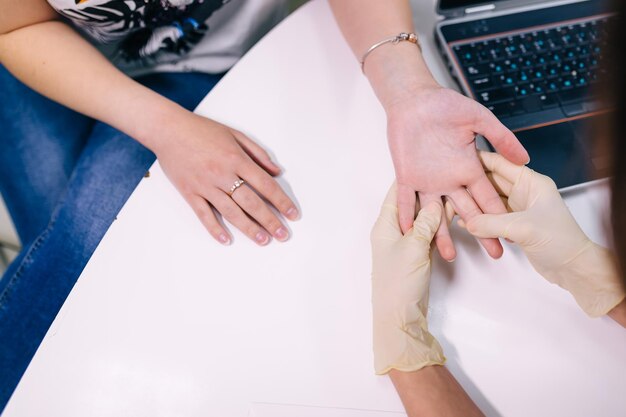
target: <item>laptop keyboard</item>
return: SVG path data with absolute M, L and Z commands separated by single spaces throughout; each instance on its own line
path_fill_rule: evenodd
M 604 17 L 569 25 L 557 25 L 539 30 L 522 32 L 454 46 L 454 50 L 475 99 L 485 105 L 498 117 L 516 116 L 560 107 L 566 116 L 572 116 L 600 109 L 601 104 L 595 101 L 593 85 L 603 78 L 604 73 L 601 65 L 605 54 L 607 22 L 612 17 Z

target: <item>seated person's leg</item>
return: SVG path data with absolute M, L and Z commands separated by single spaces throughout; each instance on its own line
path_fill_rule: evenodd
M 96 123 L 75 167 L 62 200 L 56 208 L 47 227 L 10 267 L 0 285 L 0 338 L 3 342 L 0 348 L 0 409 L 4 407 L 44 336 L 94 250 L 119 211 L 154 160 L 153 153 L 128 136 L 102 123 Z M 148 86 L 188 108 L 194 108 L 220 77 L 197 74 L 160 74 L 142 78 Z
M 25 246 L 34 240 L 45 228 L 55 207 L 66 188 L 68 181 L 93 125 L 93 120 L 64 107 L 36 93 L 11 75 L 4 67 L 0 66 L 0 92 L 4 102 L 0 109 L 0 191 L 10 213 L 20 239 Z

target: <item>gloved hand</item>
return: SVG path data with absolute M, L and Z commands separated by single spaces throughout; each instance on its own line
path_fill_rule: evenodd
M 415 371 L 429 365 L 443 365 L 445 358 L 438 342 L 428 331 L 426 318 L 428 306 L 431 265 L 431 242 L 441 222 L 443 208 L 439 201 L 433 201 L 420 211 L 410 231 L 403 235 L 398 222 L 397 187 L 394 183 L 387 196 L 378 219 L 373 228 L 371 238 L 373 262 L 372 283 L 373 327 L 375 370 L 377 374 L 384 374 L 393 369 L 404 371 Z
M 468 221 L 466 225 L 469 232 L 478 237 L 503 237 L 520 245 L 535 269 L 550 282 L 558 285 L 571 293 L 581 308 L 591 317 L 603 316 L 623 300 L 626 295 L 619 280 L 612 255 L 610 251 L 592 242 L 579 227 L 561 197 L 554 182 L 548 177 L 537 173 L 526 167 L 514 165 L 496 153 L 480 152 L 480 158 L 490 178 L 502 196 L 508 197 L 508 206 L 512 212 L 507 214 L 495 215 L 480 215 Z

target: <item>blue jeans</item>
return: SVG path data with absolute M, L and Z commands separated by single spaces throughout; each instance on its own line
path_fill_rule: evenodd
M 0 412 L 2 411 L 55 317 L 92 254 L 119 211 L 155 159 L 153 153 L 128 136 L 107 125 L 84 116 L 49 100 L 29 89 L 0 66 L 0 189 L 24 248 L 0 280 Z M 221 75 L 193 73 L 163 73 L 139 77 L 137 81 L 188 109 L 193 109 L 220 79 Z

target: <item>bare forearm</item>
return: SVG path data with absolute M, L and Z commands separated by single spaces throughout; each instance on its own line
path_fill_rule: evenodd
M 0 62 L 19 79 L 30 87 L 51 99 L 79 112 L 109 124 L 138 140 L 153 150 L 156 145 L 152 132 L 156 129 L 155 122 L 163 123 L 174 114 L 183 112 L 182 108 L 131 79 L 116 68 L 90 44 L 83 39 L 72 29 L 64 23 L 56 21 L 48 21 L 20 28 L 0 36 Z
M 612 309 L 607 315 L 622 326 L 626 328 L 626 300 L 625 298 L 622 302 Z
M 331 7 L 342 33 L 359 61 L 370 46 L 382 40 L 396 35 L 402 32 L 413 32 L 412 12 L 408 0 L 330 0 Z M 395 45 L 387 44 L 376 49 L 367 58 L 364 71 L 380 101 L 387 110 L 397 101 L 425 86 L 434 86 L 436 83 L 424 61 L 420 51 L 415 45 L 408 42 L 401 42 Z
M 437 417 L 441 416 L 452 417 L 456 416 L 463 417 L 476 417 L 484 415 L 473 402 L 460 385 L 444 366 L 428 366 L 416 372 L 404 372 L 392 370 L 389 375 L 401 399 L 409 417 Z

